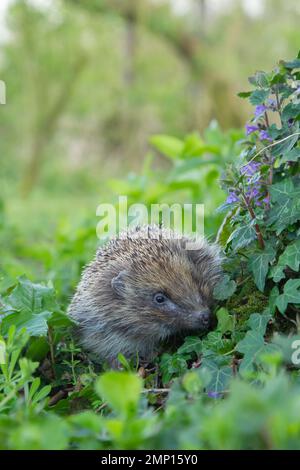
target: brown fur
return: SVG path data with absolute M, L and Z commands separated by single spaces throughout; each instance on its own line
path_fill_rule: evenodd
M 114 361 L 119 351 L 129 358 L 137 353 L 144 358 L 150 357 L 159 341 L 171 335 L 185 331 L 204 330 L 208 328 L 207 317 L 212 301 L 212 291 L 220 275 L 220 257 L 216 245 L 209 245 L 204 241 L 199 243 L 196 250 L 187 250 L 185 246 L 187 238 L 181 238 L 173 232 L 153 226 L 134 229 L 134 231 L 123 233 L 116 239 L 99 249 L 93 262 L 86 267 L 69 308 L 69 313 L 79 324 L 78 331 L 82 345 L 97 354 L 99 358 Z M 163 305 L 156 304 L 156 293 L 163 293 L 165 300 Z

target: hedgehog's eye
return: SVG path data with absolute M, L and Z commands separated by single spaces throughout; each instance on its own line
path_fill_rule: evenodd
M 166 296 L 166 295 L 162 294 L 164 293 L 159 292 L 155 294 L 153 298 L 154 302 L 158 303 L 156 304 L 161 304 L 167 301 L 168 300 Z

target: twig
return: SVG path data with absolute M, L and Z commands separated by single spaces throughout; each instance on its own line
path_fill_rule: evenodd
M 52 332 L 52 327 L 49 326 L 48 331 L 48 335 L 50 351 L 51 368 L 53 375 L 54 379 L 56 379 L 55 364 L 54 346 L 52 345 L 54 344 Z
M 292 134 L 283 138 L 268 145 L 269 146 L 264 147 L 258 152 L 248 161 L 243 165 L 241 167 L 242 169 L 245 165 L 246 166 L 258 156 L 267 149 L 272 147 L 288 139 L 297 135 L 300 135 L 300 132 L 296 132 Z
M 56 394 L 51 397 L 49 401 L 49 406 L 53 406 L 57 403 L 62 399 L 67 397 L 68 396 L 68 392 L 65 390 L 59 390 Z
M 256 222 L 254 225 L 254 226 L 258 241 L 261 249 L 265 249 L 265 245 L 263 237 L 258 224 Z M 246 206 L 250 214 L 251 218 L 255 221 L 256 219 L 255 213 L 254 212 L 245 194 L 243 193 L 242 193 Z

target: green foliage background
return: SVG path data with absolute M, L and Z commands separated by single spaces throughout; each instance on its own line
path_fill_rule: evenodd
M 0 73 L 7 86 L 7 104 L 0 107 L 1 196 L 0 201 L 1 286 L 0 309 L 1 321 L 0 364 L 0 449 L 132 449 L 136 448 L 179 449 L 298 449 L 300 440 L 299 368 L 292 363 L 293 341 L 299 341 L 299 99 L 295 90 L 299 87 L 299 60 L 281 63 L 274 73 L 258 73 L 251 78 L 251 90 L 243 94 L 251 103 L 236 96 L 237 92 L 250 89 L 245 78 L 258 69 L 270 70 L 280 57 L 294 57 L 299 47 L 299 7 L 296 1 L 265 0 L 262 11 L 255 17 L 238 0 L 226 8 L 213 8 L 209 2 L 187 2 L 190 8 L 179 15 L 172 2 L 69 0 L 52 2 L 50 10 L 29 1 L 17 0 L 10 7 L 1 40 Z M 205 234 L 213 240 L 217 237 L 226 254 L 225 276 L 215 293 L 217 328 L 205 337 L 189 336 L 180 345 L 166 345 L 164 354 L 145 369 L 120 357 L 124 372 L 108 371 L 81 351 L 72 336 L 72 323 L 65 312 L 84 264 L 91 259 L 97 246 L 95 209 L 100 202 L 116 202 L 118 194 L 126 194 L 131 202 L 205 203 Z M 276 93 L 283 99 L 271 122 L 259 121 L 274 141 L 288 138 L 256 158 L 256 154 L 269 143 L 254 133 L 245 137 L 244 123 L 251 124 L 252 106 L 263 104 Z M 254 181 L 262 186 L 258 201 L 269 198 L 265 206 L 249 199 L 254 218 L 242 198 Z M 240 169 L 254 159 L 262 164 L 248 182 Z M 238 201 L 229 204 L 224 201 L 234 191 Z M 258 241 L 256 224 L 264 240 L 263 248 Z

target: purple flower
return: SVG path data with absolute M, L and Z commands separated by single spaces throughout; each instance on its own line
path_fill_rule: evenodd
M 300 85 L 296 90 L 295 92 L 297 95 L 300 94 Z
M 267 109 L 267 107 L 263 104 L 259 105 L 257 105 L 255 109 L 255 115 L 256 117 L 260 117 Z
M 254 125 L 246 124 L 246 134 L 247 136 L 254 132 L 255 132 L 260 129 L 259 128 L 259 127 Z
M 270 97 L 267 101 L 267 108 L 268 108 L 274 111 L 277 109 L 277 103 L 275 99 L 271 98 Z
M 266 130 L 261 130 L 259 134 L 260 141 L 261 140 L 266 140 L 272 142 L 272 138 L 271 138 Z
M 233 192 L 229 192 L 229 194 L 227 198 L 226 203 L 231 204 L 239 201 L 239 199 L 235 193 Z
M 252 161 L 241 167 L 240 172 L 243 175 L 250 177 L 254 175 L 258 170 L 260 167 L 260 163 L 258 162 Z M 248 181 L 249 183 L 249 180 Z
M 207 394 L 210 398 L 219 399 L 217 398 L 222 398 L 222 393 L 219 392 L 209 391 L 208 390 Z
M 247 191 L 246 194 L 249 200 L 253 200 L 252 199 L 258 204 L 256 205 L 261 205 L 261 204 L 258 199 L 260 198 L 261 194 L 258 188 L 253 187 Z
M 271 203 L 270 202 L 270 195 L 268 194 L 264 199 L 263 197 L 263 202 L 267 204 Z

